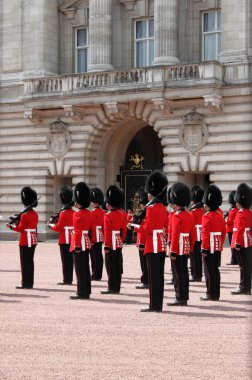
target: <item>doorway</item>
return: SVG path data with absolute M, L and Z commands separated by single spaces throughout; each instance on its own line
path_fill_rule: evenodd
M 125 194 L 124 205 L 123 204 L 125 210 L 131 209 L 132 211 L 137 212 L 138 198 L 138 191 L 139 187 L 144 187 L 148 176 L 153 171 L 162 170 L 163 166 L 163 151 L 160 139 L 157 134 L 151 126 L 146 126 L 139 131 L 133 138 L 129 144 L 126 153 L 124 163 L 120 169 L 120 185 Z

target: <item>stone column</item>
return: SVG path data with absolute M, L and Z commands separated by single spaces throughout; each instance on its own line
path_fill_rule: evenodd
M 178 54 L 178 0 L 155 0 L 154 5 L 154 12 L 155 34 L 155 52 L 154 65 L 169 65 L 176 64 L 180 61 L 177 56 Z
M 101 71 L 105 71 L 114 69 L 111 63 L 112 53 L 112 0 L 91 0 L 89 7 L 89 35 L 90 57 L 90 62 L 88 66 L 88 72 Z
M 233 0 L 221 0 L 221 51 L 219 55 L 219 60 L 223 63 L 246 62 L 251 59 L 252 51 L 252 39 L 251 35 L 252 31 L 251 25 L 252 15 L 252 7 L 251 0 L 245 0 L 241 1 Z

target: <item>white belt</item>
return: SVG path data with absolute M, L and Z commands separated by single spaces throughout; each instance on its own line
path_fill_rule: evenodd
M 158 253 L 158 234 L 165 232 L 163 230 L 163 229 L 161 230 L 153 230 L 153 245 L 154 253 Z
M 66 226 L 64 227 L 65 231 L 65 236 L 66 244 L 69 244 L 69 230 L 73 230 L 73 226 Z
M 189 239 L 189 233 L 180 233 L 179 244 L 179 255 L 183 255 L 184 241 L 184 237 L 188 237 Z
M 202 225 L 198 224 L 194 226 L 196 227 L 196 228 L 197 240 L 197 241 L 201 241 L 201 235 Z
M 112 231 L 112 250 L 116 250 L 116 245 L 117 247 L 116 240 L 116 236 L 119 235 L 120 235 L 120 231 L 114 231 L 116 230 Z
M 88 235 L 88 231 L 86 230 L 82 230 L 82 237 L 81 241 L 82 251 L 85 251 L 86 249 L 86 243 L 84 235 Z
M 214 242 L 214 236 L 222 236 L 222 233 L 220 232 L 210 232 L 210 253 L 214 253 L 215 250 L 213 249 L 215 248 L 214 244 L 215 240 Z
M 31 247 L 31 232 L 35 232 L 36 234 L 36 229 L 26 229 L 24 230 L 28 233 L 27 234 L 28 247 Z
M 102 230 L 102 226 L 96 226 L 96 241 L 98 242 L 102 241 L 100 239 L 100 235 Z

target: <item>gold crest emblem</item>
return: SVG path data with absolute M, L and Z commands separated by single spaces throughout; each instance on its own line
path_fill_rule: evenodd
M 133 156 L 132 154 L 129 160 L 130 161 L 132 162 L 132 166 L 131 164 L 130 169 L 143 169 L 143 166 L 144 156 L 140 154 L 137 153 Z

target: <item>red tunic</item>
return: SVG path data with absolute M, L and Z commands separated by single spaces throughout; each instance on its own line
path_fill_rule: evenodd
M 225 221 L 222 214 L 217 210 L 215 211 L 209 211 L 204 214 L 202 218 L 202 252 L 208 252 L 213 253 L 217 251 L 222 251 L 226 235 L 226 228 Z
M 174 214 L 176 210 L 174 209 L 168 213 L 168 242 L 169 246 L 170 246 L 172 231 L 172 219 Z
M 153 254 L 166 251 L 167 241 L 166 243 L 166 238 L 168 227 L 168 212 L 166 208 L 163 204 L 159 203 L 155 203 L 150 205 L 146 207 L 146 216 L 144 228 L 145 229 L 146 239 L 145 243 L 144 254 L 152 253 Z
M 196 241 L 201 241 L 202 237 L 201 238 L 202 224 L 202 218 L 204 214 L 204 212 L 202 208 L 194 208 L 189 211 L 193 218 L 194 226 L 195 226 L 196 236 Z
M 93 215 L 92 234 L 92 243 L 104 242 L 104 220 L 105 212 L 102 208 L 98 207 L 95 208 L 91 210 L 91 211 Z
M 37 244 L 37 234 L 38 216 L 37 212 L 32 209 L 32 210 L 29 211 L 25 213 L 21 214 L 20 222 L 19 222 L 18 226 L 16 226 L 12 227 L 12 230 L 22 233 L 20 235 L 19 245 L 22 246 L 26 246 L 30 247 Z
M 87 209 L 80 209 L 79 211 L 75 211 L 73 215 L 73 224 L 74 230 L 71 242 L 70 251 L 70 252 L 74 251 L 76 247 L 81 247 L 82 251 L 90 250 L 91 248 L 91 243 L 89 235 L 91 231 L 92 227 L 93 219 L 93 215 L 91 211 Z
M 73 233 L 73 217 L 74 211 L 71 209 L 67 209 L 60 212 L 58 222 L 55 224 L 49 224 L 50 228 L 54 231 L 59 232 L 58 244 L 71 244 L 71 240 Z
M 192 215 L 184 209 L 179 209 L 174 212 L 172 217 L 171 236 L 171 241 L 170 252 L 177 255 L 189 255 L 193 250 L 196 238 L 196 232 Z
M 115 250 L 123 247 L 123 242 L 126 236 L 127 227 L 126 216 L 125 218 L 126 213 L 124 211 L 117 209 L 112 209 L 107 213 L 105 214 L 104 219 L 104 247 L 108 248 L 111 250 Z
M 146 238 L 145 223 L 145 218 L 144 218 L 139 226 L 139 227 L 134 226 L 134 229 L 137 233 L 136 246 L 139 247 L 139 245 L 145 245 Z
M 228 215 L 227 219 L 226 224 L 227 233 L 231 233 L 233 232 L 234 222 L 236 215 L 238 211 L 238 208 L 237 207 L 233 207 L 228 211 Z
M 237 213 L 234 222 L 234 226 L 231 245 L 232 248 L 242 248 L 240 247 L 246 248 L 252 246 L 251 224 L 251 210 L 247 209 L 240 209 Z

